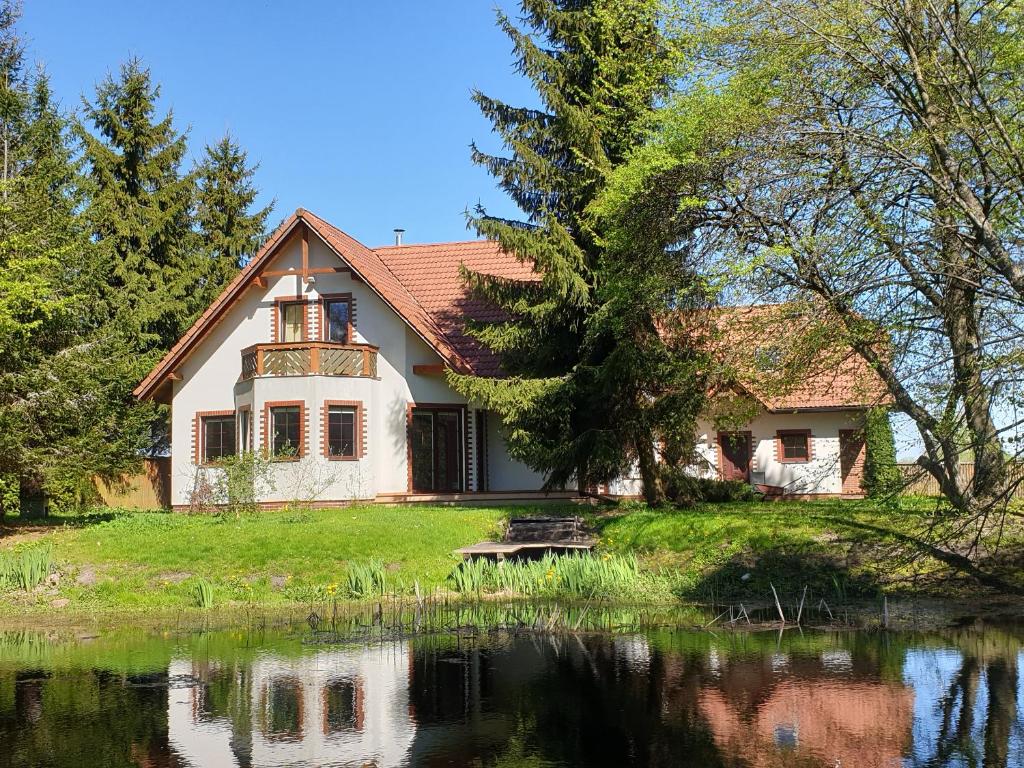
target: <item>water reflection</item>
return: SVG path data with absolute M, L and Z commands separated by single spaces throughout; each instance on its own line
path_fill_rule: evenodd
M 664 631 L 627 635 L 433 635 L 406 641 L 327 647 L 311 645 L 303 632 L 217 633 L 177 636 L 117 633 L 88 640 L 0 633 L 0 765 L 107 766 L 533 766 L 592 765 L 773 767 L 778 766 L 946 768 L 951 766 L 1024 767 L 1024 684 L 1019 673 L 1024 647 L 1019 633 L 990 629 L 936 635 L 759 633 L 726 635 Z

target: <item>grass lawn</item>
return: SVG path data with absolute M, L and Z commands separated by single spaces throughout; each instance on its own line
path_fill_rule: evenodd
M 27 549 L 50 546 L 59 577 L 30 593 L 11 587 L 0 594 L 0 612 L 185 608 L 196 604 L 197 581 L 209 586 L 218 605 L 255 603 L 262 605 L 310 602 L 335 592 L 344 597 L 349 567 L 375 559 L 386 567 L 389 588 L 409 595 L 416 581 L 425 592 L 442 586 L 457 561 L 453 549 L 498 535 L 506 517 L 531 513 L 580 512 L 581 507 L 442 507 L 369 505 L 327 510 L 290 509 L 235 519 L 154 512 L 96 510 L 89 514 L 39 522 L 9 520 L 0 537 L 0 554 L 9 557 Z M 908 594 L 945 594 L 977 588 L 910 541 L 933 523 L 934 500 L 906 500 L 899 509 L 880 509 L 866 502 L 745 503 L 708 505 L 685 511 L 655 511 L 638 504 L 582 509 L 601 537 L 599 552 L 637 554 L 643 568 L 664 577 L 678 597 L 685 600 L 766 599 L 771 584 L 790 593 L 807 585 L 813 593 L 836 599 L 872 596 L 884 591 Z M 1024 527 L 1018 517 L 1002 533 L 1000 547 L 988 565 L 1019 579 L 1024 549 Z

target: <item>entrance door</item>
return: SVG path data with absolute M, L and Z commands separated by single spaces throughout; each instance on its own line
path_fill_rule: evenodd
M 866 454 L 865 440 L 862 430 L 839 430 L 840 463 L 843 494 L 863 494 L 862 484 L 864 465 Z
M 752 451 L 752 444 L 751 434 L 747 432 L 737 432 L 731 433 L 719 432 L 718 439 L 721 461 L 721 474 L 723 480 L 739 480 L 749 483 Z
M 451 409 L 414 407 L 412 412 L 410 433 L 412 470 L 412 491 L 419 492 L 450 493 L 462 491 L 462 466 L 463 462 L 462 439 L 462 410 Z

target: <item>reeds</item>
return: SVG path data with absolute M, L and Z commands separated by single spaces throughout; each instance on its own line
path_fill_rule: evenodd
M 462 594 L 501 593 L 530 597 L 537 596 L 576 599 L 605 599 L 641 596 L 649 597 L 662 589 L 668 592 L 668 581 L 657 574 L 642 571 L 636 558 L 631 554 L 625 555 L 573 553 L 559 556 L 548 554 L 537 560 L 525 560 L 493 562 L 482 559 L 463 561 L 453 570 L 448 579 L 454 591 Z
M 0 585 L 7 588 L 16 587 L 28 592 L 36 588 L 51 572 L 53 568 L 52 549 L 48 546 L 38 546 L 0 557 Z
M 214 591 L 213 586 L 207 579 L 199 577 L 193 583 L 190 591 L 194 604 L 198 607 L 204 609 L 212 608 L 214 604 Z

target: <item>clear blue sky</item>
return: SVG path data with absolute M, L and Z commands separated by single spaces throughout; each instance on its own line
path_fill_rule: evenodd
M 518 105 L 536 101 L 527 82 L 514 72 L 509 39 L 495 26 L 494 0 L 284 2 L 225 0 L 158 2 L 151 0 L 27 0 L 21 25 L 30 58 L 44 64 L 63 107 L 79 109 L 82 95 L 91 96 L 97 83 L 130 56 L 140 56 L 162 87 L 161 108 L 172 108 L 176 127 L 189 130 L 190 155 L 199 158 L 203 147 L 230 131 L 260 165 L 256 180 L 265 201 L 276 198 L 273 225 L 297 207 L 307 207 L 369 245 L 388 244 L 397 225 L 407 228 L 406 243 L 475 238 L 465 227 L 464 210 L 480 201 L 496 214 L 515 214 L 513 206 L 485 172 L 470 163 L 468 146 L 473 139 L 491 151 L 500 147 L 469 97 L 473 87 Z

